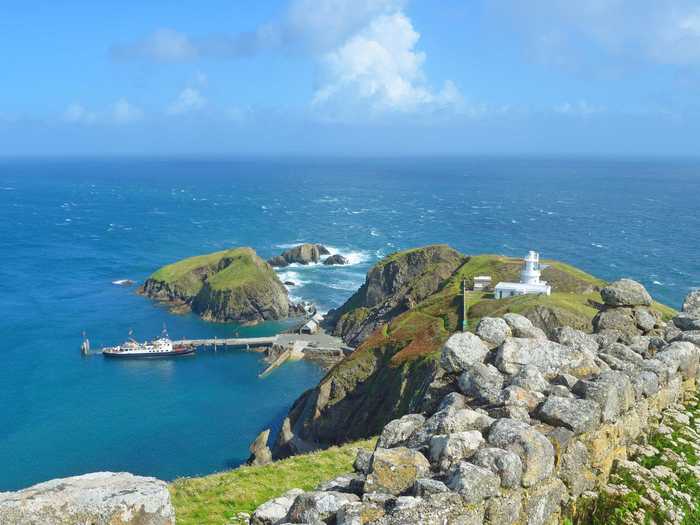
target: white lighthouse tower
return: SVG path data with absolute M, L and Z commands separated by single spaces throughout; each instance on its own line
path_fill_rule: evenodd
M 539 253 L 535 251 L 529 251 L 523 262 L 519 283 L 501 282 L 496 285 L 494 294 L 495 298 L 500 299 L 518 295 L 535 294 L 551 295 L 551 288 L 546 281 L 541 281 L 541 271 L 543 268 L 540 264 Z

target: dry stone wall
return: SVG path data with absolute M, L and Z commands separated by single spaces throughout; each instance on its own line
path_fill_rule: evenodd
M 551 340 L 522 316 L 507 313 L 502 319 L 483 319 L 474 334 L 454 333 L 442 350 L 441 367 L 454 378 L 459 389 L 446 395 L 434 413 L 410 414 L 386 424 L 373 453 L 361 451 L 355 463 L 355 472 L 326 483 L 311 492 L 290 493 L 265 504 L 254 513 L 251 522 L 256 525 L 295 523 L 353 525 L 367 524 L 445 524 L 540 525 L 560 523 L 563 517 L 580 513 L 579 503 L 607 485 L 613 466 L 627 460 L 630 453 L 659 422 L 664 411 L 682 401 L 687 392 L 694 392 L 699 378 L 700 345 L 700 291 L 688 297 L 684 311 L 667 326 L 650 307 L 651 299 L 640 283 L 622 279 L 601 293 L 606 303 L 595 323 L 599 333 L 587 334 L 567 327 L 556 330 Z

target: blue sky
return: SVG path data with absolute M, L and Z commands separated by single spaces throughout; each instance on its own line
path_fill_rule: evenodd
M 403 0 L 148 1 L 113 2 L 4 0 L 0 5 L 0 155 L 335 154 L 554 154 L 697 155 L 700 135 L 700 3 L 696 0 Z

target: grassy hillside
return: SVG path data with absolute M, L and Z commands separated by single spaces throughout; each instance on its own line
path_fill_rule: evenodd
M 213 275 L 208 281 L 210 286 L 213 290 L 220 290 L 233 288 L 239 286 L 262 282 L 271 279 L 278 279 L 273 269 L 255 254 L 253 250 L 249 248 L 240 248 L 226 252 L 222 259 L 230 265 Z
M 358 448 L 372 449 L 376 440 L 366 440 L 309 454 L 296 456 L 264 466 L 245 466 L 234 470 L 196 478 L 182 478 L 175 481 L 169 487 L 175 508 L 178 525 L 227 525 L 231 523 L 244 523 L 240 520 L 236 522 L 236 517 L 240 512 L 252 513 L 260 504 L 293 488 L 308 490 L 312 489 L 322 482 L 352 471 L 352 466 Z

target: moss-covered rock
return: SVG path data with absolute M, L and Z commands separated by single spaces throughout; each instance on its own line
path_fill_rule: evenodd
M 297 312 L 297 307 L 289 302 L 286 289 L 270 266 L 256 254 L 253 249 L 243 247 L 189 258 L 163 267 L 150 276 L 141 289 L 141 293 L 151 298 L 169 303 L 175 307 L 190 309 L 206 320 L 221 322 L 232 321 L 248 323 L 285 318 Z

